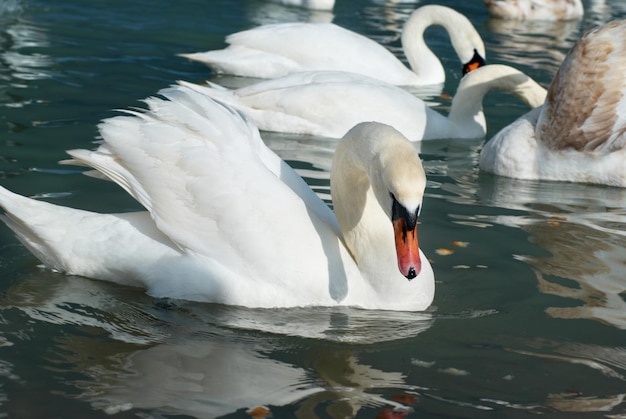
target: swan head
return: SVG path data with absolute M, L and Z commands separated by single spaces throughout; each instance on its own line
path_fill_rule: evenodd
M 481 67 L 487 65 L 485 60 L 475 48 L 474 53 L 470 60 L 463 64 L 462 70 L 462 74 L 464 75 Z
M 418 220 L 422 205 L 423 196 L 426 184 L 424 171 L 419 157 L 413 145 L 404 141 L 404 137 L 397 137 L 400 133 L 394 130 L 389 138 L 398 138 L 398 142 L 393 141 L 381 158 L 381 168 L 376 172 L 382 175 L 378 177 L 375 173 L 370 174 L 373 189 L 378 201 L 392 223 L 394 235 L 398 267 L 403 276 L 410 280 L 416 277 L 421 269 L 418 236 Z M 388 198 L 386 200 L 383 194 L 387 194 Z
M 418 153 L 413 144 L 403 135 L 391 126 L 374 122 L 367 122 L 356 125 L 344 136 L 337 147 L 331 174 L 331 190 L 335 212 L 347 245 L 360 266 L 367 265 L 369 260 L 381 260 L 381 255 L 387 255 L 386 260 L 395 264 L 403 276 L 410 280 L 419 275 L 422 265 L 420 256 L 417 227 L 426 184 L 425 173 Z
M 418 205 L 416 209 L 412 210 L 403 205 L 392 195 L 392 221 L 394 232 L 399 271 L 408 279 L 411 280 L 417 276 L 421 270 L 421 261 L 419 253 L 419 247 L 417 231 L 418 219 L 421 205 Z

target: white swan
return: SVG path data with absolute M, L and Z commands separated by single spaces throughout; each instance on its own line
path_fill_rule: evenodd
M 298 7 L 306 9 L 313 10 L 332 11 L 335 4 L 335 0 L 269 0 L 272 2 L 277 3 L 288 6 Z
M 486 56 L 484 45 L 480 36 L 466 17 L 450 8 L 436 5 L 427 5 L 415 10 L 405 24 L 402 34 L 403 49 L 411 69 L 407 67 L 387 49 L 371 39 L 330 23 L 287 23 L 266 25 L 230 35 L 226 40 L 229 45 L 226 49 L 180 55 L 187 58 L 205 63 L 217 72 L 241 76 L 261 78 L 274 78 L 301 71 L 335 70 L 359 73 L 396 85 L 415 86 L 443 84 L 445 80 L 445 71 L 440 61 L 424 42 L 423 35 L 426 28 L 432 25 L 441 25 L 448 31 L 453 46 L 459 58 L 464 65 L 463 72 L 468 72 L 483 64 Z
M 264 145 L 257 129 L 236 112 L 182 85 L 159 92 L 169 100 L 154 98 L 146 100 L 150 110 L 108 119 L 99 126 L 104 142 L 96 151 L 72 150 L 70 163 L 89 165 L 124 188 L 145 207 L 148 211 L 122 214 L 98 214 L 54 205 L 0 190 L 0 204 L 6 211 L 3 219 L 34 254 L 49 267 L 72 274 L 146 287 L 151 295 L 254 307 L 328 306 L 342 305 L 391 310 L 423 310 L 432 303 L 434 292 L 433 269 L 418 247 L 417 226 L 426 180 L 419 156 L 411 143 L 391 127 L 370 122 L 356 126 L 338 144 L 331 174 L 333 205 L 338 218 L 285 162 Z
M 544 20 L 548 21 L 569 20 L 579 19 L 583 17 L 584 11 L 583 5 L 581 0 L 484 0 L 484 3 L 492 17 L 516 20 Z
M 616 21 L 586 33 L 571 49 L 551 83 L 545 104 L 533 110 L 499 132 L 485 145 L 480 156 L 480 168 L 485 171 L 512 178 L 581 182 L 626 187 L 626 73 L 626 21 Z
M 425 102 L 402 88 L 357 74 L 341 72 L 308 72 L 292 74 L 281 78 L 269 80 L 234 90 L 229 90 L 212 83 L 207 87 L 184 82 L 186 86 L 229 104 L 247 115 L 261 130 L 314 135 L 332 138 L 341 138 L 352 126 L 365 121 L 376 121 L 391 125 L 412 141 L 417 141 L 444 138 L 480 138 L 486 135 L 486 124 L 482 105 L 483 97 L 489 90 L 498 89 L 512 92 L 531 107 L 539 106 L 545 100 L 545 89 L 521 72 L 511 67 L 503 65 L 487 65 L 466 74 L 460 83 L 447 117 L 428 107 Z

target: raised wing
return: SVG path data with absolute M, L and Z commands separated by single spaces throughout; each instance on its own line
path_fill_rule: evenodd
M 158 92 L 167 99 L 153 97 L 146 100 L 149 109 L 106 120 L 99 126 L 104 142 L 97 151 L 75 150 L 69 152 L 77 161 L 93 167 L 119 184 L 149 210 L 158 228 L 183 250 L 207 256 L 230 268 L 250 273 L 256 272 L 284 277 L 303 270 L 328 272 L 325 247 L 330 243 L 339 244 L 338 231 L 333 214 L 296 173 L 265 146 L 256 128 L 235 111 L 193 90 L 180 85 Z

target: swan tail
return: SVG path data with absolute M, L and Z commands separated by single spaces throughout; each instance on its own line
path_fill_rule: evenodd
M 233 66 L 229 59 L 228 60 L 229 55 L 224 54 L 224 50 L 214 50 L 202 52 L 176 54 L 179 56 L 186 59 L 203 64 L 209 67 L 213 70 L 218 73 L 234 74 L 234 75 L 245 76 L 245 74 L 237 74 L 231 73 L 239 67 Z M 230 54 L 232 59 L 233 54 Z
M 158 230 L 147 212 L 136 212 L 117 214 L 100 214 L 62 206 L 22 196 L 0 187 L 0 207 L 5 211 L 0 218 L 15 234 L 19 241 L 38 259 L 48 268 L 60 272 L 111 281 L 134 286 L 148 286 L 151 278 L 158 277 L 159 269 L 150 270 L 150 266 L 178 259 L 180 252 L 172 242 Z M 143 265 L 138 265 L 136 261 L 142 258 L 153 263 L 147 262 Z
M 68 271 L 65 259 L 58 251 L 59 238 L 63 236 L 63 231 L 69 226 L 59 220 L 65 219 L 77 221 L 70 213 L 74 211 L 80 212 L 82 211 L 63 207 L 19 195 L 0 186 L 0 206 L 5 212 L 0 218 L 15 234 L 19 241 L 45 265 L 52 269 L 60 271 Z M 58 217 L 59 213 L 63 213 L 63 217 Z
M 198 62 L 202 63 L 206 63 L 204 57 L 206 53 L 207 52 L 197 52 L 195 53 L 184 53 L 176 54 L 177 56 L 188 59 L 189 60 Z
M 277 78 L 302 69 L 300 65 L 291 59 L 269 51 L 263 51 L 259 49 L 240 47 L 232 47 L 226 49 L 184 54 L 179 54 L 181 57 L 204 64 L 219 74 L 226 74 L 244 77 L 267 78 Z

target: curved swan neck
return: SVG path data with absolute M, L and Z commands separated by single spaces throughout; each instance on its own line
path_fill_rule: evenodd
M 520 71 L 509 66 L 493 64 L 482 67 L 467 74 L 461 81 L 452 102 L 450 113 L 448 117 L 460 130 L 464 130 L 466 135 L 468 130 L 474 130 L 478 137 L 486 135 L 486 125 L 483 110 L 483 98 L 491 90 L 500 90 L 514 94 L 529 107 L 534 108 L 544 103 L 546 95 L 546 90 L 528 76 Z
M 346 246 L 350 251 L 364 276 L 381 278 L 386 275 L 392 278 L 401 277 L 398 267 L 392 222 L 392 194 L 408 208 L 416 212 L 421 204 L 425 187 L 425 176 L 418 153 L 410 142 L 396 130 L 390 126 L 378 123 L 367 122 L 356 125 L 339 142 L 336 149 L 331 172 L 331 192 L 334 209 Z
M 441 62 L 425 43 L 423 35 L 425 30 L 430 26 L 437 25 L 443 26 L 448 33 L 453 47 L 463 64 L 472 60 L 475 50 L 485 59 L 485 49 L 481 37 L 467 18 L 454 10 L 447 7 L 435 5 L 427 5 L 416 9 L 405 23 L 402 33 L 402 43 L 404 52 L 411 67 L 425 82 L 435 84 L 444 82 L 439 75 L 445 73 Z

